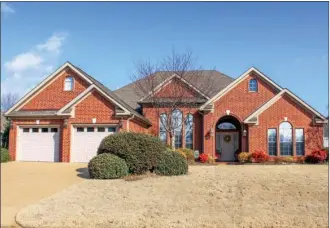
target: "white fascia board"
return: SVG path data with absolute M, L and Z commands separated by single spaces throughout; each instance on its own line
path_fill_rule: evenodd
M 94 89 L 101 93 L 101 94 L 113 103 L 118 106 L 125 111 L 125 112 L 120 115 L 129 115 L 131 114 L 129 111 L 116 101 L 105 93 L 98 87 L 94 84 L 89 87 L 83 92 L 74 99 L 71 101 L 57 112 L 57 115 L 68 115 L 63 113 L 61 113 L 70 107 L 78 104 L 76 103 L 85 98 L 91 94 L 91 90 Z
M 77 70 L 71 63 L 67 62 L 60 67 L 54 72 L 46 78 L 34 88 L 24 96 L 13 106 L 4 114 L 7 115 L 11 112 L 22 106 L 26 103 L 27 99 L 30 100 L 28 98 L 36 92 L 40 93 L 45 86 L 54 78 L 59 75 L 59 73 L 67 67 L 69 67 L 81 77 L 91 84 L 93 82 L 84 75 Z
M 281 98 L 284 93 L 288 94 L 291 97 L 297 102 L 310 111 L 314 114 L 322 119 L 324 124 L 324 121 L 326 121 L 326 119 L 325 117 L 310 106 L 294 94 L 288 90 L 287 89 L 283 89 L 283 90 L 271 99 L 261 107 L 249 116 L 244 120 L 244 123 L 252 123 L 248 121 L 250 120 L 249 119 L 255 116 L 257 117 L 263 112 L 271 106 L 278 100 Z
M 255 68 L 253 67 L 251 67 L 239 77 L 236 79 L 225 88 L 218 93 L 210 99 L 204 104 L 200 107 L 200 110 L 202 110 L 208 105 L 211 103 L 212 103 L 219 99 L 226 94 L 237 85 L 242 81 L 253 71 L 257 73 L 262 78 L 266 81 L 268 82 L 280 91 L 283 89 L 271 80 L 265 75 Z

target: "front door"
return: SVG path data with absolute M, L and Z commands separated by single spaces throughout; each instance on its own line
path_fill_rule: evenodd
M 239 143 L 238 136 L 238 132 L 217 132 L 216 137 L 216 150 L 217 152 L 220 156 L 220 160 L 228 162 L 229 161 L 234 161 L 235 159 L 234 154 L 235 152 L 238 148 L 238 141 Z

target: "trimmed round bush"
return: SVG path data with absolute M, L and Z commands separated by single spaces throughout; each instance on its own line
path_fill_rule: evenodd
M 112 154 L 100 154 L 91 159 L 88 165 L 89 174 L 91 178 L 98 179 L 115 179 L 123 177 L 128 175 L 128 168 L 124 160 Z
M 1 163 L 4 163 L 10 161 L 10 158 L 8 150 L 5 148 L 1 148 Z
M 149 135 L 138 133 L 125 132 L 121 132 L 116 134 L 110 135 L 104 138 L 101 143 L 98 149 L 98 154 L 108 153 L 113 154 L 125 160 L 126 163 L 129 169 L 129 172 L 135 174 L 142 174 L 148 171 L 152 171 L 156 164 L 158 158 L 162 152 L 166 151 L 166 145 L 157 137 Z
M 188 165 L 187 161 L 185 157 L 179 153 L 175 151 L 171 151 L 167 150 L 162 152 L 161 152 L 156 165 L 155 169 L 155 173 L 159 175 L 171 176 L 174 175 L 180 175 L 187 174 L 188 170 Z

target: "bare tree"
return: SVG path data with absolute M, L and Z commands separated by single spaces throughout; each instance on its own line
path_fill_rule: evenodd
M 158 63 L 152 63 L 149 61 L 141 61 L 137 63 L 136 72 L 132 77 L 134 84 L 137 96 L 141 98 L 139 102 L 142 106 L 152 107 L 159 118 L 162 114 L 160 121 L 161 128 L 166 131 L 166 136 L 169 136 L 169 142 L 172 148 L 174 148 L 175 134 L 178 132 L 182 133 L 184 123 L 192 127 L 192 119 L 186 115 L 182 117 L 181 112 L 175 111 L 183 108 L 189 113 L 191 109 L 198 107 L 208 99 L 208 95 L 214 90 L 212 79 L 209 75 L 204 75 L 201 67 L 196 67 L 196 61 L 191 52 L 176 53 L 174 49 L 170 55 L 165 57 Z
M 18 101 L 18 97 L 19 97 L 17 93 L 13 93 L 9 92 L 9 93 L 2 94 L 1 99 L 1 112 L 5 112 L 9 109 Z

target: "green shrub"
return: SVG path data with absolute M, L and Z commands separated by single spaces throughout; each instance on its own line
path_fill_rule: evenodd
M 240 163 L 246 163 L 251 161 L 251 154 L 247 152 L 242 152 L 238 154 L 238 159 Z
M 113 154 L 125 160 L 128 167 L 130 173 L 138 174 L 142 174 L 150 170 L 153 170 L 155 166 L 160 153 L 166 151 L 166 145 L 157 137 L 149 135 L 138 133 L 123 132 L 111 135 L 104 138 L 101 143 L 98 150 L 97 154 L 108 153 Z
M 194 151 L 190 149 L 186 148 L 180 148 L 176 150 L 180 153 L 187 159 L 188 163 L 195 163 L 195 160 Z
M 180 175 L 187 174 L 188 170 L 188 164 L 186 159 L 181 154 L 176 152 L 172 152 L 168 150 L 162 152 L 161 153 L 158 159 L 157 164 L 155 168 L 155 173 L 159 175 L 164 175 L 168 176 L 175 175 Z
M 10 158 L 8 150 L 4 148 L 1 148 L 1 163 L 7 162 L 10 161 Z
M 124 160 L 112 154 L 100 154 L 91 159 L 88 165 L 89 174 L 91 178 L 98 179 L 115 179 L 123 177 L 128 175 L 128 168 Z

